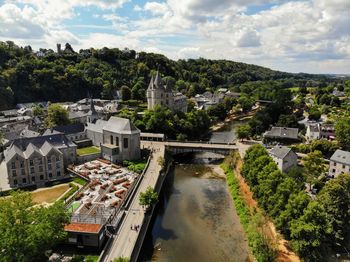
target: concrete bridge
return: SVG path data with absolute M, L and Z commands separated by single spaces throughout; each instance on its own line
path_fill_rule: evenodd
M 223 155 L 228 155 L 230 151 L 239 149 L 236 145 L 232 144 L 220 144 L 204 142 L 192 141 L 194 142 L 163 142 L 166 149 L 174 154 L 184 153 L 197 152 L 210 152 Z

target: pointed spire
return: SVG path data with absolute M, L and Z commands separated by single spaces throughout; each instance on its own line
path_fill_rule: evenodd
M 153 75 L 152 75 L 148 88 L 149 89 L 153 89 L 153 88 L 154 84 L 153 86 L 154 79 Z
M 156 76 L 154 82 L 155 88 L 156 88 L 158 89 L 163 87 L 162 84 L 162 80 L 159 73 L 159 70 L 157 70 Z
M 96 110 L 95 109 L 92 97 L 90 97 L 90 111 L 94 114 L 96 114 Z

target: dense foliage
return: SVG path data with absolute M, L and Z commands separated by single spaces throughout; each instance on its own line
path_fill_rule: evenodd
M 242 172 L 260 206 L 274 219 L 277 227 L 284 234 L 286 238 L 291 240 L 292 246 L 305 261 L 320 261 L 330 249 L 345 252 L 339 248 L 348 244 L 349 228 L 350 174 L 341 175 L 325 184 L 315 201 L 313 200 L 304 192 L 305 176 L 298 174 L 298 171 L 292 171 L 288 174 L 281 173 L 262 145 L 255 145 L 246 151 Z M 314 177 L 316 176 L 311 169 L 317 161 L 311 161 L 307 172 Z M 311 156 L 311 159 L 318 158 L 319 152 Z
M 48 207 L 44 207 L 34 206 L 30 193 L 26 193 L 14 192 L 11 196 L 0 200 L 0 233 L 1 237 L 0 246 L 0 256 L 2 261 L 40 261 L 44 256 L 44 252 L 52 247 L 60 241 L 64 239 L 66 235 L 63 229 L 64 225 L 69 222 L 69 216 L 63 206 L 58 202 Z
M 87 96 L 88 93 L 95 97 L 111 98 L 123 85 L 123 99 L 130 98 L 140 100 L 145 100 L 145 91 L 152 75 L 158 66 L 163 76 L 167 76 L 169 81 L 173 82 L 176 89 L 190 96 L 209 90 L 214 90 L 220 87 L 240 89 L 243 93 L 250 93 L 255 90 L 262 95 L 265 91 L 259 87 L 262 83 L 254 84 L 255 81 L 278 81 L 283 88 L 294 86 L 311 86 L 316 82 L 328 80 L 323 76 L 283 73 L 258 66 L 224 60 L 193 59 L 174 61 L 169 59 L 162 55 L 142 52 L 138 53 L 130 49 L 120 50 L 116 48 L 88 49 L 75 52 L 69 43 L 61 53 L 57 53 L 50 49 L 41 49 L 35 53 L 30 46 L 20 47 L 10 41 L 0 42 L 0 110 L 12 107 L 16 103 L 38 101 L 75 101 Z M 248 82 L 252 83 L 250 84 L 240 85 Z M 268 82 L 265 86 L 271 85 Z

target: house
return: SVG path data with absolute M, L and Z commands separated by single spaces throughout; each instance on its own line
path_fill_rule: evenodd
M 329 173 L 329 176 L 334 177 L 338 176 L 340 174 L 346 173 L 350 173 L 350 152 L 337 149 L 330 159 Z
M 286 142 L 284 143 L 294 142 L 299 140 L 298 135 L 298 128 L 278 127 L 272 127 L 271 130 L 268 131 L 263 134 L 264 140 L 267 142 Z
M 67 176 L 64 171 L 68 164 L 75 162 L 76 158 L 76 145 L 70 141 L 62 134 L 54 134 L 51 135 L 27 138 L 23 138 L 15 139 L 5 152 L 5 158 L 10 186 L 14 188 L 19 187 L 24 187 L 32 185 L 44 186 L 46 182 L 58 180 L 66 178 Z
M 298 157 L 297 155 L 292 149 L 285 146 L 274 146 L 269 152 L 270 155 L 280 170 L 280 171 L 284 172 L 288 171 L 291 167 L 297 166 L 297 161 Z
M 158 70 L 155 79 L 152 75 L 147 91 L 147 95 L 148 109 L 153 109 L 156 105 L 160 105 L 165 106 L 169 108 L 173 111 L 178 111 L 187 112 L 187 97 L 183 95 L 183 94 L 179 92 L 173 91 L 170 83 L 168 82 L 164 85 L 160 76 L 159 72 Z
M 74 142 L 76 141 L 83 140 L 87 138 L 85 130 L 85 125 L 81 123 L 77 123 L 73 124 L 65 125 L 61 126 L 57 126 L 51 129 L 47 129 L 43 135 L 60 134 L 58 133 L 65 134 L 65 135 L 69 140 Z
M 335 130 L 334 125 L 330 124 L 318 123 L 314 123 L 316 124 L 310 124 L 307 126 L 306 135 L 307 140 L 311 140 L 326 139 L 331 140 L 335 139 L 336 133 L 335 135 Z
M 134 160 L 140 158 L 140 130 L 135 127 L 132 122 L 128 119 L 121 118 L 117 117 L 111 117 L 108 121 L 98 120 L 94 123 L 87 123 L 86 130 L 86 134 L 87 138 L 91 139 L 93 145 L 101 147 L 102 157 L 113 162 L 121 162 L 124 160 Z

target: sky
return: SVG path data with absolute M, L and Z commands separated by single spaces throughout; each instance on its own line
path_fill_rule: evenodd
M 137 51 L 160 53 L 174 60 L 192 58 L 225 59 L 259 65 L 282 71 L 293 72 L 350 74 L 350 0 L 301 0 L 297 1 L 277 0 L 159 0 L 155 1 L 139 0 L 0 0 L 0 41 L 12 40 L 20 46 L 31 45 L 33 49 L 46 48 L 56 49 L 56 43 L 70 43 L 74 49 L 112 47 L 133 49 Z

